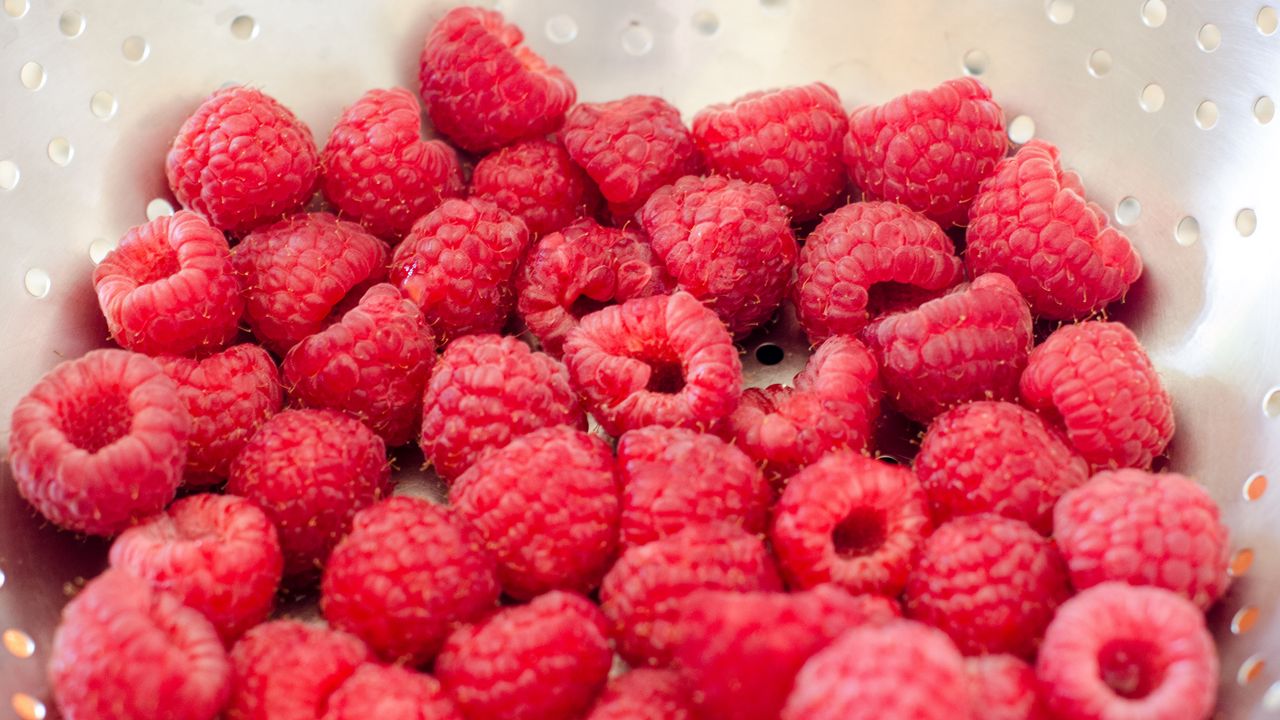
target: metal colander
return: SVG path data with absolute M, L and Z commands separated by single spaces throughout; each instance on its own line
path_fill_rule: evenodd
M 836 88 L 848 104 L 874 102 L 963 73 L 981 76 L 1005 108 L 1014 142 L 1042 136 L 1062 147 L 1065 165 L 1082 173 L 1092 199 L 1108 209 L 1141 250 L 1148 269 L 1129 303 L 1115 312 L 1140 335 L 1175 399 L 1179 432 L 1171 449 L 1171 467 L 1200 478 L 1222 507 L 1233 533 L 1232 590 L 1210 616 L 1222 656 L 1220 717 L 1280 719 L 1280 491 L 1267 492 L 1267 475 L 1280 476 L 1280 122 L 1272 122 L 1280 89 L 1280 12 L 1258 0 L 715 0 L 498 0 L 497 7 L 526 31 L 530 45 L 575 78 L 582 101 L 609 100 L 635 92 L 663 95 L 687 113 L 754 89 L 822 80 Z M 261 88 L 297 112 L 321 141 L 342 107 L 371 87 L 416 86 L 416 60 L 424 34 L 448 3 L 417 0 L 232 2 L 225 0 L 3 0 L 0 15 L 0 259 L 0 419 L 51 366 L 105 343 L 107 335 L 91 288 L 90 273 L 128 227 L 173 210 L 161 167 L 164 151 L 183 118 L 211 91 L 234 82 Z M 0 484 L 0 714 L 37 720 L 54 714 L 43 672 L 51 636 L 65 597 L 103 565 L 104 543 L 76 539 L 39 521 L 6 478 Z M 804 363 L 804 344 L 783 323 L 761 352 L 747 347 L 748 377 L 756 384 L 788 379 Z

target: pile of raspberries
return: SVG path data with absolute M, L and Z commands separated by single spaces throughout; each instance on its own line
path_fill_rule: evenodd
M 1141 259 L 1045 141 L 1009 149 L 1002 111 L 982 83 L 966 77 L 850 112 L 824 83 L 759 92 L 699 111 L 690 124 L 658 96 L 579 104 L 572 81 L 525 46 L 520 31 L 491 10 L 455 8 L 431 29 L 420 57 L 420 99 L 440 139 L 422 139 L 419 98 L 404 89 L 372 90 L 342 111 L 322 150 L 297 116 L 261 91 L 237 86 L 210 95 L 181 126 L 164 164 L 179 211 L 130 230 L 92 278 L 115 348 L 59 364 L 15 408 L 10 439 L 11 468 L 21 493 L 47 521 L 72 532 L 113 538 L 109 568 L 66 605 L 48 666 L 55 699 L 67 720 L 357 720 L 624 720 L 1091 719 L 1204 720 L 1214 709 L 1219 664 L 1203 613 L 1226 592 L 1229 541 L 1216 504 L 1193 479 L 1157 469 L 1175 429 L 1171 401 L 1143 347 L 1125 326 L 1101 319 L 1141 275 Z M 791 385 L 744 389 L 740 343 L 792 308 L 814 351 Z M 446 506 L 394 492 L 388 450 L 414 442 L 449 490 Z M 919 450 L 910 466 L 877 457 L 874 442 L 887 417 L 903 418 Z M 315 592 L 324 622 L 273 615 L 280 592 Z

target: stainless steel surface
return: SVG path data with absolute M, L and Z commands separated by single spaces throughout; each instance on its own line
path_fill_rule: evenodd
M 1272 122 L 1280 89 L 1280 49 L 1276 11 L 1259 0 L 911 0 L 631 0 L 500 0 L 500 9 L 524 28 L 532 46 L 573 75 L 583 100 L 605 100 L 636 92 L 662 94 L 688 113 L 752 89 L 821 80 L 836 87 L 848 105 L 873 102 L 968 71 L 981 75 L 1007 110 L 1016 140 L 1039 136 L 1060 144 L 1067 165 L 1081 172 L 1092 197 L 1121 221 L 1142 252 L 1148 269 L 1131 302 L 1116 313 L 1139 331 L 1175 398 L 1179 427 L 1171 467 L 1200 477 L 1221 504 L 1232 531 L 1239 579 L 1212 618 L 1222 657 L 1222 718 L 1280 718 L 1280 489 L 1265 490 L 1265 477 L 1280 478 L 1280 122 Z M 0 308 L 0 418 L 49 367 L 105 341 L 89 281 L 92 268 L 126 228 L 170 207 L 161 165 L 165 146 L 185 115 L 208 93 L 229 81 L 260 87 L 294 109 L 322 140 L 342 106 L 373 86 L 414 86 L 420 39 L 446 3 L 415 0 L 258 2 L 215 0 L 0 0 Z M 102 544 L 83 544 L 36 521 L 5 479 L 0 485 L 0 632 L 0 700 L 0 717 L 53 714 L 41 668 L 65 588 L 101 564 Z M 790 375 L 804 359 L 791 352 L 781 365 L 752 370 L 757 382 Z

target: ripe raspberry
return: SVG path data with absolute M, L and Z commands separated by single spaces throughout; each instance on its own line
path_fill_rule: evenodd
M 446 198 L 462 196 L 465 190 L 459 158 L 453 148 L 442 140 L 422 140 L 418 99 L 406 89 L 370 90 L 343 112 L 330 134 L 322 155 L 322 192 L 341 215 L 361 224 L 370 233 L 389 240 L 396 240 L 405 234 L 417 218 L 430 211 Z
M 184 121 L 167 155 L 165 165 L 166 177 L 175 197 L 185 207 L 203 215 L 218 229 L 237 235 L 298 210 L 313 195 L 319 169 L 318 153 L 310 129 L 283 105 L 258 90 L 238 86 L 214 92 Z
M 185 210 L 130 229 L 118 245 L 95 270 L 93 279 L 100 306 L 112 336 L 122 347 L 149 354 L 170 353 L 180 355 L 216 350 L 234 338 L 243 305 L 237 281 L 232 271 L 226 239 L 200 216 Z
M 1149 468 L 1154 458 L 1163 453 L 1175 430 L 1172 402 L 1143 347 L 1130 330 L 1120 323 L 1091 321 L 1060 327 L 1034 350 L 1020 381 L 1022 400 L 1031 408 L 1064 427 L 1071 444 L 1095 468 Z
M 693 137 L 682 121 L 678 109 L 660 97 L 633 95 L 622 99 L 603 103 L 583 103 L 572 108 L 566 116 L 561 138 L 569 155 L 597 184 L 614 218 L 623 221 L 630 219 L 654 191 L 684 176 L 701 173 L 704 162 L 695 145 Z
M 944 225 L 963 223 L 970 201 L 976 196 L 981 181 L 990 175 L 999 161 L 1005 156 L 1007 145 L 1002 110 L 991 98 L 990 90 L 980 82 L 968 77 L 949 80 L 930 90 L 920 90 L 895 98 L 884 105 L 859 107 L 851 113 L 843 154 L 852 181 L 868 199 L 885 200 L 901 203 Z
M 1031 315 L 1027 305 L 1008 278 L 994 273 L 982 276 L 916 308 L 884 317 L 865 328 L 863 337 L 876 354 L 881 366 L 881 378 L 891 399 L 903 414 L 922 423 L 957 405 L 976 400 L 1007 400 L 1016 398 L 1019 378 L 1027 361 L 1033 342 Z
M 533 351 L 518 339 L 491 335 L 478 335 L 460 338 L 449 344 L 432 373 L 425 390 L 420 444 L 427 459 L 444 480 L 452 481 L 487 451 L 499 449 L 515 438 L 540 428 L 562 425 L 585 429 L 587 422 L 569 382 L 568 372 L 562 364 L 545 354 Z
M 1047 631 L 1035 668 L 1045 702 L 1055 717 L 1065 720 L 1104 720 L 1112 718 L 1142 718 L 1152 720 L 1208 717 L 1215 706 L 1219 665 L 1216 650 L 1200 610 L 1182 597 L 1160 588 L 1132 586 L 1114 582 L 1088 588 L 1062 605 Z
M 585 316 L 564 342 L 565 361 L 570 375 L 583 400 L 604 429 L 613 435 L 655 424 L 706 429 L 733 411 L 741 394 L 743 368 L 728 331 L 716 315 L 686 292 L 632 299 Z
M 464 720 L 463 715 L 435 678 L 397 665 L 386 666 L 365 662 L 327 698 L 321 720 Z
M 614 556 L 617 544 L 619 503 L 610 447 L 599 438 L 566 426 L 544 428 L 522 436 L 480 458 L 458 478 L 449 495 L 455 509 L 477 528 L 498 561 L 497 572 L 504 592 L 524 600 L 552 589 L 590 590 L 597 585 Z
M 586 710 L 604 685 L 612 662 L 604 616 L 588 600 L 575 594 L 555 591 L 540 596 L 525 605 L 504 608 L 480 623 L 460 628 L 449 636 L 436 663 L 436 673 L 469 720 L 571 720 Z
M 239 277 L 246 308 L 245 318 L 255 335 L 270 350 L 281 356 L 300 340 L 321 330 L 357 302 L 370 286 L 383 280 L 386 275 L 387 249 L 383 243 L 353 223 L 342 221 L 327 212 L 296 215 L 251 233 L 232 250 L 232 263 Z
M 923 492 L 910 470 L 873 460 L 849 450 L 829 454 L 791 477 L 775 509 L 770 537 L 786 578 L 792 586 L 802 588 L 832 582 L 851 592 L 866 592 L 894 596 L 903 589 L 929 527 Z
M 286 410 L 268 420 L 245 446 L 233 464 L 226 491 L 258 503 L 276 525 L 284 557 L 286 578 L 312 577 L 323 566 L 336 542 L 349 530 L 354 514 L 390 492 L 390 471 L 383 442 L 363 424 L 352 418 L 330 410 Z
M 772 558 L 760 538 L 732 525 L 717 523 L 691 526 L 667 537 L 626 550 L 605 577 L 600 592 L 601 609 L 609 620 L 618 652 L 632 666 L 667 666 L 683 632 L 690 630 L 680 624 L 681 603 L 693 592 L 699 590 L 752 591 L 776 591 L 782 588 Z
M 108 570 L 90 583 L 63 608 L 61 622 L 54 636 L 48 672 L 54 696 L 63 717 L 70 719 L 95 718 L 106 720 L 211 720 L 219 715 L 230 692 L 230 670 L 226 653 L 213 627 L 200 613 L 183 605 L 179 599 L 121 571 Z
M 261 509 L 246 499 L 225 495 L 199 494 L 180 499 L 163 512 L 122 533 L 110 547 L 110 565 L 147 581 L 159 591 L 167 591 L 208 618 L 224 642 L 231 643 L 251 627 L 265 620 L 271 611 L 282 573 L 283 561 L 276 528 Z
M 903 206 L 889 202 L 862 202 L 847 205 L 825 216 L 809 236 L 799 254 L 797 276 L 791 292 L 799 320 L 811 343 L 819 343 L 832 335 L 857 333 L 875 316 L 892 310 L 904 300 L 908 309 L 939 294 L 963 279 L 963 266 L 950 239 L 936 223 Z
M 973 720 L 1051 720 L 1039 698 L 1039 688 L 1034 669 L 1025 661 L 1011 655 L 1001 654 L 965 658 L 965 668 L 968 676 Z
M 9 440 L 9 460 L 17 490 L 44 518 L 63 529 L 110 537 L 138 520 L 161 510 L 174 498 L 186 460 L 190 418 L 173 383 L 150 358 L 126 351 L 108 349 L 91 351 L 79 359 L 64 361 L 49 372 L 19 401 L 13 412 Z
M 558 230 L 579 218 L 594 216 L 599 201 L 598 192 L 584 172 L 573 163 L 566 150 L 558 143 L 542 139 L 529 139 L 496 151 L 478 161 L 472 174 L 471 197 L 488 200 L 524 222 L 535 238 Z
M 678 675 L 671 671 L 641 668 L 631 670 L 610 681 L 585 720 L 694 720 L 692 705 Z
M 1033 140 L 996 166 L 994 173 L 983 182 L 969 212 L 965 259 L 972 276 L 994 271 L 1010 276 L 1037 315 L 1065 321 L 1101 312 L 1110 302 L 1121 299 L 1142 273 L 1142 261 L 1124 234 L 1109 225 L 1107 215 L 1097 204 L 1087 201 L 1079 175 L 1061 170 L 1058 148 L 1042 140 Z
M 445 15 L 428 33 L 420 59 L 419 79 L 421 95 L 435 128 L 468 152 L 477 152 L 506 145 L 516 140 L 545 135 L 557 129 L 576 98 L 576 88 L 562 70 L 549 64 L 523 44 L 523 34 L 517 26 L 505 23 L 501 13 L 472 7 L 456 7 Z
M 1054 505 L 1063 494 L 1087 481 L 1089 473 L 1088 465 L 1067 444 L 1059 432 L 1048 427 L 1035 413 L 1009 402 L 981 401 L 961 405 L 936 417 L 927 429 L 914 462 L 915 471 L 927 495 L 935 522 L 942 523 L 954 517 L 990 512 L 1026 522 L 1043 535 L 1052 534 Z
M 683 178 L 653 193 L 638 215 L 655 252 L 682 288 L 715 310 L 736 337 L 741 337 L 771 318 L 786 293 L 798 251 L 786 210 L 769 186 L 713 176 Z
M 360 667 L 370 660 L 368 650 L 359 639 L 346 633 L 293 620 L 275 620 L 250 629 L 234 646 L 231 653 L 233 691 L 226 715 L 227 720 L 317 720 L 331 697 Z
M 397 496 L 356 513 L 350 533 L 336 546 L 323 573 L 321 608 L 330 625 L 357 635 L 382 657 L 416 666 L 431 661 L 455 623 L 471 621 L 496 605 L 499 593 L 495 564 L 478 532 L 450 510 L 421 499 Z

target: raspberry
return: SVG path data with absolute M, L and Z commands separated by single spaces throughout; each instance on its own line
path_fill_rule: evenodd
M 693 708 L 678 675 L 671 671 L 643 668 L 631 670 L 612 680 L 601 694 L 585 720 L 694 720 Z
M 313 576 L 321 568 L 335 544 L 349 530 L 354 514 L 390 492 L 390 471 L 382 440 L 359 421 L 330 410 L 286 410 L 268 420 L 245 446 L 233 464 L 226 491 L 257 502 L 277 527 L 284 556 L 286 577 Z
M 1049 143 L 1034 139 L 997 165 L 993 174 L 983 182 L 969 212 L 965 259 L 971 275 L 996 272 L 1010 276 L 1037 316 L 1068 320 L 1101 312 L 1111 301 L 1120 300 L 1142 273 L 1142 261 L 1124 234 L 1109 225 L 1106 213 L 1095 203 L 1087 202 L 1079 175 L 1061 170 L 1058 148 Z
M 898 202 L 946 226 L 964 222 L 968 205 L 977 193 L 982 180 L 991 175 L 998 162 L 1005 156 L 1007 145 L 1002 111 L 984 84 L 972 78 L 951 79 L 930 90 L 920 90 L 895 98 L 884 105 L 859 107 L 851 113 L 843 154 L 852 181 L 868 199 Z
M 501 332 L 514 305 L 514 278 L 520 261 L 529 243 L 529 233 L 523 222 L 490 202 L 478 199 L 450 199 L 418 220 L 395 251 L 391 264 L 391 281 L 419 306 L 441 344 L 462 335 Z
M 462 337 L 449 344 L 435 368 L 426 386 L 420 444 L 427 459 L 443 479 L 450 482 L 486 452 L 503 447 L 514 438 L 544 427 L 563 425 L 586 429 L 586 420 L 569 382 L 568 372 L 562 364 L 545 354 L 533 351 L 518 339 L 491 335 Z
M 833 335 L 859 333 L 871 317 L 893 309 L 895 304 L 905 300 L 908 309 L 948 289 L 963 278 L 963 266 L 951 240 L 936 223 L 901 205 L 889 202 L 863 202 L 847 205 L 825 216 L 806 240 L 800 254 L 792 296 L 800 322 L 811 342 L 816 344 Z
M 356 307 L 346 312 L 339 321 L 294 345 L 283 361 L 283 375 L 291 398 L 301 406 L 341 410 L 362 420 L 390 446 L 404 445 L 413 437 L 420 424 L 423 390 L 436 356 L 432 336 L 419 309 L 393 286 L 385 283 L 369 288 Z
M 360 667 L 328 697 L 321 720 L 368 720 L 373 717 L 379 720 L 464 720 L 463 715 L 435 678 L 396 665 L 388 666 L 366 663 Z
M 504 608 L 480 623 L 460 628 L 449 636 L 435 666 L 437 675 L 470 720 L 567 720 L 578 717 L 587 709 L 605 683 L 612 661 L 603 614 L 586 599 L 575 594 L 555 591 L 538 597 L 526 605 Z
M 1089 474 L 1088 465 L 1067 444 L 1059 432 L 1048 427 L 1035 413 L 1009 402 L 979 401 L 959 406 L 935 418 L 927 429 L 914 462 L 915 471 L 927 495 L 935 522 L 941 523 L 958 516 L 990 512 L 1026 522 L 1042 534 L 1049 535 L 1053 527 L 1053 507 L 1063 493 L 1086 482 Z
M 639 213 L 639 220 L 650 237 L 653 249 L 682 289 L 692 294 L 717 313 L 737 338 L 770 319 L 785 295 L 798 252 L 796 241 L 789 225 L 788 212 L 768 186 L 713 176 L 709 177 L 686 177 L 654 192 Z
M 792 587 L 810 587 L 831 581 L 851 592 L 866 592 L 895 596 L 903 589 L 929 527 L 923 492 L 909 469 L 889 465 L 847 450 L 829 454 L 790 478 L 774 511 L 774 520 L 770 536 L 784 573 Z
M 523 33 L 514 25 L 505 23 L 501 13 L 472 7 L 456 7 L 445 15 L 428 33 L 420 59 L 419 78 L 421 95 L 435 128 L 470 153 L 506 145 L 518 139 L 545 135 L 557 129 L 576 98 L 576 88 L 562 70 L 549 64 L 523 44 Z
M 19 401 L 13 412 L 9 440 L 9 460 L 17 490 L 44 518 L 63 529 L 94 535 L 111 536 L 138 520 L 163 509 L 172 500 L 181 481 L 191 421 L 173 382 L 148 357 L 118 349 L 93 350 L 79 359 L 64 361 L 51 370 Z
M 165 165 L 167 181 L 179 203 L 203 215 L 218 229 L 237 235 L 298 210 L 313 195 L 319 168 L 318 154 L 310 129 L 278 101 L 253 88 L 234 87 L 214 92 L 184 121 L 167 155 Z
M 110 565 L 150 582 L 157 590 L 170 592 L 209 619 L 224 642 L 232 642 L 251 627 L 265 620 L 271 611 L 282 574 L 283 562 L 277 531 L 260 508 L 243 498 L 223 495 L 197 494 L 178 500 L 165 511 L 122 533 L 110 547 Z
M 1103 720 L 1111 718 L 1144 718 L 1154 720 L 1209 717 L 1215 705 L 1219 665 L 1216 650 L 1200 609 L 1180 596 L 1160 588 L 1131 586 L 1123 583 L 1106 583 L 1089 588 L 1062 605 L 1047 631 L 1038 658 L 1036 670 L 1045 702 L 1055 717 L 1064 720 Z
M 418 666 L 431 661 L 455 623 L 471 621 L 496 605 L 499 593 L 494 560 L 485 549 L 481 535 L 450 510 L 421 499 L 397 496 L 356 513 L 350 533 L 336 546 L 323 573 L 321 608 L 327 620 L 335 627 L 360 636 L 375 652 L 388 659 Z
M 595 418 L 612 435 L 654 424 L 706 429 L 733 411 L 741 394 L 742 367 L 731 337 L 717 316 L 686 292 L 630 300 L 586 316 L 564 342 L 565 361 L 572 380 Z
M 228 720 L 318 720 L 331 697 L 369 658 L 368 650 L 359 639 L 346 633 L 293 620 L 275 620 L 249 630 L 234 646 L 231 653 L 233 692 L 226 716 Z
M 691 124 L 696 143 L 715 174 L 769 185 L 798 221 L 812 219 L 831 206 L 846 189 L 845 169 L 841 157 L 842 142 L 848 128 L 847 117 L 835 90 L 824 83 L 748 93 L 729 104 L 712 105 L 700 111 Z
M 112 337 L 124 348 L 150 354 L 168 353 L 182 355 L 219 349 L 235 336 L 243 305 L 237 280 L 232 272 L 226 238 L 199 215 L 186 210 L 159 218 L 129 230 L 119 244 L 95 269 L 93 280 L 100 307 L 106 319 Z
M 397 239 L 405 234 L 417 218 L 436 207 L 443 199 L 462 196 L 465 190 L 459 158 L 453 148 L 441 140 L 422 140 L 418 99 L 408 90 L 397 88 L 388 90 L 370 90 L 344 111 L 331 132 L 323 152 L 321 188 L 326 198 L 340 214 L 359 223 L 374 235 L 391 240 Z
M 1051 720 L 1039 699 L 1039 690 L 1034 668 L 1021 659 L 1006 654 L 971 657 L 965 659 L 965 668 L 968 675 L 973 719 L 978 720 Z
M 566 150 L 557 143 L 542 139 L 530 139 L 501 149 L 481 159 L 476 165 L 472 176 L 471 197 L 488 200 L 524 222 L 533 236 L 537 237 L 559 230 L 576 219 L 594 215 L 599 201 L 598 192 L 584 172 L 573 163 Z
M 522 264 L 517 279 L 519 314 L 547 352 L 557 356 L 562 354 L 564 341 L 582 316 L 609 304 L 670 292 L 676 285 L 658 261 L 644 234 L 631 227 L 621 229 L 604 227 L 589 219 L 583 219 L 557 232 L 546 235 L 534 243 Z
M 1007 400 L 1016 398 L 1019 378 L 1027 361 L 1033 342 L 1031 315 L 1027 305 L 1009 279 L 994 272 L 957 287 L 944 296 L 907 311 L 886 316 L 868 326 L 862 335 L 879 359 L 882 379 L 889 397 L 906 417 L 923 422 L 957 405 L 976 400 Z
M 1136 585 L 1153 585 L 1178 593 L 1205 611 L 1224 594 L 1229 581 L 1227 573 L 1229 546 L 1228 530 L 1221 520 L 1219 507 L 1203 488 L 1190 478 L 1172 473 L 1157 474 L 1131 469 L 1100 472 L 1083 485 L 1064 495 L 1054 510 L 1055 538 L 1067 562 L 1074 587 L 1082 589 L 1113 580 Z
M 1091 321 L 1060 327 L 1034 350 L 1020 381 L 1022 400 L 1031 408 L 1064 427 L 1071 444 L 1095 468 L 1149 468 L 1155 458 L 1163 453 L 1175 430 L 1172 402 L 1143 347 L 1128 328 L 1119 323 Z
M 597 185 L 615 218 L 624 221 L 631 218 L 655 190 L 687 175 L 697 174 L 703 170 L 704 162 L 695 145 L 693 137 L 682 121 L 678 109 L 660 97 L 633 95 L 616 101 L 578 104 L 568 112 L 561 135 L 563 145 L 575 163 L 584 169 Z
M 691 526 L 667 537 L 627 549 L 604 578 L 600 593 L 601 608 L 610 622 L 619 654 L 633 666 L 667 666 L 673 650 L 685 629 L 680 624 L 680 604 L 696 590 L 779 591 L 781 586 L 772 558 L 760 538 L 729 524 L 717 523 Z
M 230 670 L 227 657 L 214 629 L 204 617 L 167 592 L 160 591 L 122 571 L 108 570 L 90 583 L 63 608 L 61 623 L 54 635 L 48 671 L 53 693 L 63 717 L 117 720 L 210 720 L 219 716 L 230 691 Z
M 239 277 L 246 307 L 245 318 L 253 332 L 270 351 L 283 355 L 300 340 L 321 330 L 361 298 L 368 287 L 383 280 L 386 275 L 387 248 L 383 243 L 353 223 L 342 221 L 327 212 L 296 215 L 251 233 L 232 250 L 232 263 Z
M 459 513 L 476 527 L 496 557 L 498 577 L 506 594 L 523 599 L 554 589 L 590 590 L 597 585 L 612 560 L 617 546 L 619 502 L 610 447 L 599 438 L 566 426 L 545 428 L 523 436 L 480 458 L 458 478 L 450 492 L 450 501 Z

